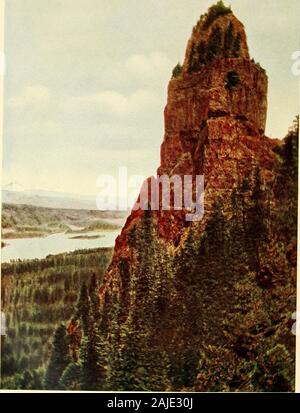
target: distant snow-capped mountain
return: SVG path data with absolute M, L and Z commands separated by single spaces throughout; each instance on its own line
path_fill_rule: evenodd
M 44 207 L 77 209 L 97 209 L 96 204 L 96 198 L 74 194 L 53 191 L 34 189 L 27 189 L 17 182 L 12 182 L 2 186 L 2 192 L 1 197 L 3 202 L 15 204 L 27 204 Z
M 20 183 L 16 182 L 11 182 L 7 184 L 2 186 L 2 190 L 11 191 L 21 192 L 25 190 L 25 189 Z

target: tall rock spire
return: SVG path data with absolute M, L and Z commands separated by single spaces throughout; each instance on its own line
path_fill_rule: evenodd
M 184 63 L 182 68 L 178 68 L 169 84 L 168 93 L 168 101 L 165 111 L 165 135 L 161 150 L 161 166 L 158 172 L 167 174 L 180 173 L 186 166 L 187 157 L 196 166 L 195 173 L 202 172 L 200 154 L 204 141 L 213 136 L 207 130 L 208 122 L 214 121 L 214 133 L 218 133 L 216 129 L 222 128 L 226 120 L 236 124 L 245 124 L 252 130 L 251 134 L 263 135 L 265 130 L 267 106 L 267 88 L 268 82 L 266 73 L 254 60 L 250 60 L 244 26 L 233 14 L 231 8 L 212 6 L 206 15 L 202 16 L 194 28 L 186 50 Z
M 201 16 L 193 30 L 187 46 L 184 63 L 184 71 L 190 73 L 198 70 L 203 64 L 207 64 L 216 59 L 227 58 L 241 58 L 249 60 L 249 54 L 245 30 L 243 25 L 235 16 L 229 7 L 215 5 L 210 8 L 207 14 Z
M 202 16 L 194 28 L 186 50 L 184 63 L 182 67 L 177 66 L 169 83 L 167 104 L 164 111 L 165 127 L 164 138 L 161 147 L 161 161 L 157 171 L 158 176 L 165 175 L 204 175 L 205 183 L 205 214 L 200 226 L 203 230 L 217 197 L 223 200 L 225 210 L 230 201 L 230 195 L 233 189 L 237 187 L 244 177 L 249 175 L 255 165 L 259 165 L 263 178 L 267 180 L 272 178 L 272 168 L 275 158 L 273 147 L 277 143 L 264 136 L 267 106 L 267 76 L 264 70 L 250 58 L 243 24 L 235 17 L 230 8 L 219 4 L 212 6 L 206 15 Z M 161 237 L 178 245 L 186 227 L 184 211 L 166 211 L 156 210 L 158 231 Z M 114 259 L 107 274 L 107 279 L 111 278 L 115 265 L 121 257 L 128 259 L 130 255 L 128 244 L 128 234 L 138 224 L 143 211 L 134 210 L 129 216 L 120 236 L 116 240 Z M 103 291 L 107 288 L 104 284 Z
M 189 40 L 183 66 L 175 66 L 168 90 L 168 100 L 165 110 L 165 131 L 158 175 L 204 175 L 204 217 L 199 221 L 190 223 L 185 220 L 185 211 L 177 209 L 148 211 L 133 209 L 116 241 L 113 259 L 105 275 L 99 294 L 102 318 L 100 329 L 108 344 L 108 382 L 111 390 L 180 390 L 195 389 L 199 391 L 293 391 L 293 368 L 294 346 L 288 321 L 295 307 L 295 283 L 296 265 L 293 256 L 296 250 L 296 227 L 289 216 L 296 216 L 297 209 L 295 172 L 292 165 L 296 150 L 295 136 L 290 136 L 283 150 L 276 141 L 264 136 L 267 105 L 267 77 L 265 71 L 250 58 L 243 25 L 237 20 L 230 9 L 218 1 L 196 25 Z M 286 160 L 277 158 L 274 149 L 275 145 L 279 156 L 286 152 Z

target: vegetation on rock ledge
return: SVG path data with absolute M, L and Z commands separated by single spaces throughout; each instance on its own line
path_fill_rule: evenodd
M 223 1 L 221 0 L 214 5 L 210 7 L 207 13 L 203 15 L 204 23 L 204 27 L 207 29 L 218 17 L 233 13 L 232 12 L 230 5 L 229 7 L 225 6 Z

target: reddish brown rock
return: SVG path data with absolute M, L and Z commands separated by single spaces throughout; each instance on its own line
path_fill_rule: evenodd
M 261 175 L 267 184 L 272 178 L 272 169 L 275 158 L 273 147 L 279 143 L 264 136 L 266 119 L 268 79 L 264 70 L 250 60 L 244 27 L 233 14 L 229 13 L 216 19 L 207 27 L 205 18 L 201 19 L 195 27 L 187 47 L 182 73 L 176 78 L 170 81 L 168 89 L 168 101 L 164 112 L 165 124 L 165 134 L 161 149 L 161 163 L 157 171 L 158 175 L 204 175 L 205 183 L 205 216 L 199 224 L 199 231 L 203 230 L 217 197 L 223 200 L 225 212 L 230 200 L 231 191 L 241 183 L 244 177 L 249 175 L 255 166 L 259 167 Z M 143 212 L 140 210 L 131 212 L 120 235 L 116 240 L 114 257 L 105 277 L 105 281 L 100 293 L 103 303 L 105 295 L 118 277 L 118 263 L 122 258 L 130 262 L 130 248 L 128 244 L 128 233 L 139 221 Z M 185 211 L 165 211 L 157 210 L 157 231 L 161 238 L 178 246 L 187 223 L 185 219 Z M 195 51 L 195 45 L 204 44 L 207 50 L 210 37 L 216 28 L 222 32 L 222 47 L 214 58 L 205 63 L 199 54 L 199 48 Z M 235 57 L 224 47 L 226 32 L 232 27 L 233 39 L 240 38 L 239 50 Z M 194 59 L 193 70 L 189 67 Z
M 221 0 L 197 23 L 188 44 L 183 68 L 177 65 L 169 84 L 167 104 L 165 110 L 165 133 L 161 149 L 161 161 L 154 179 L 156 184 L 163 177 L 204 176 L 204 217 L 193 224 L 185 219 L 189 209 L 164 210 L 160 198 L 159 209 L 147 213 L 135 207 L 144 201 L 142 194 L 150 192 L 151 177 L 146 180 L 136 204 L 116 241 L 113 259 L 106 273 L 99 294 L 101 309 L 93 302 L 92 322 L 96 320 L 108 352 L 108 382 L 112 390 L 156 390 L 180 390 L 213 391 L 293 391 L 293 366 L 295 343 L 288 320 L 295 307 L 296 265 L 296 208 L 296 130 L 287 136 L 282 145 L 264 135 L 267 109 L 267 77 L 264 71 L 250 59 L 243 25 L 235 17 Z M 72 354 L 76 361 L 81 336 L 80 318 L 69 325 Z M 119 381 L 121 376 L 127 377 L 124 384 Z M 175 189 L 170 192 L 171 204 Z M 110 383 L 116 371 L 117 378 Z M 158 376 L 164 379 L 159 383 Z
M 189 64 L 193 57 L 193 52 L 196 53 L 195 58 L 196 62 L 203 61 L 203 55 L 208 48 L 210 40 L 215 30 L 219 28 L 224 36 L 231 28 L 232 32 L 232 43 L 234 43 L 235 39 L 239 37 L 240 45 L 240 52 L 239 54 L 241 58 L 248 60 L 250 59 L 249 54 L 245 30 L 243 24 L 236 18 L 232 12 L 228 12 L 227 14 L 219 16 L 209 24 L 207 15 L 202 16 L 193 29 L 192 34 L 188 42 L 184 62 L 184 71 L 188 73 Z M 230 50 L 229 44 L 224 43 L 231 43 L 227 41 L 223 35 L 223 43 L 220 49 L 220 53 L 223 59 L 235 53 Z M 205 46 L 201 51 L 201 45 Z

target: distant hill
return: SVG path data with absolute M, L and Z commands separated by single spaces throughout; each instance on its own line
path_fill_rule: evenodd
M 34 236 L 41 236 L 58 232 L 79 232 L 92 231 L 115 230 L 119 228 L 124 222 L 126 216 L 124 212 L 106 211 L 101 211 L 82 209 L 49 208 L 23 204 L 19 205 L 13 204 L 3 203 L 2 208 L 2 238 L 18 238 Z
M 44 207 L 77 209 L 96 209 L 96 202 L 94 197 L 83 196 L 79 195 L 52 191 L 38 190 L 31 190 L 23 189 L 22 186 L 16 183 L 11 183 L 2 187 L 2 202 L 17 204 L 26 204 Z

